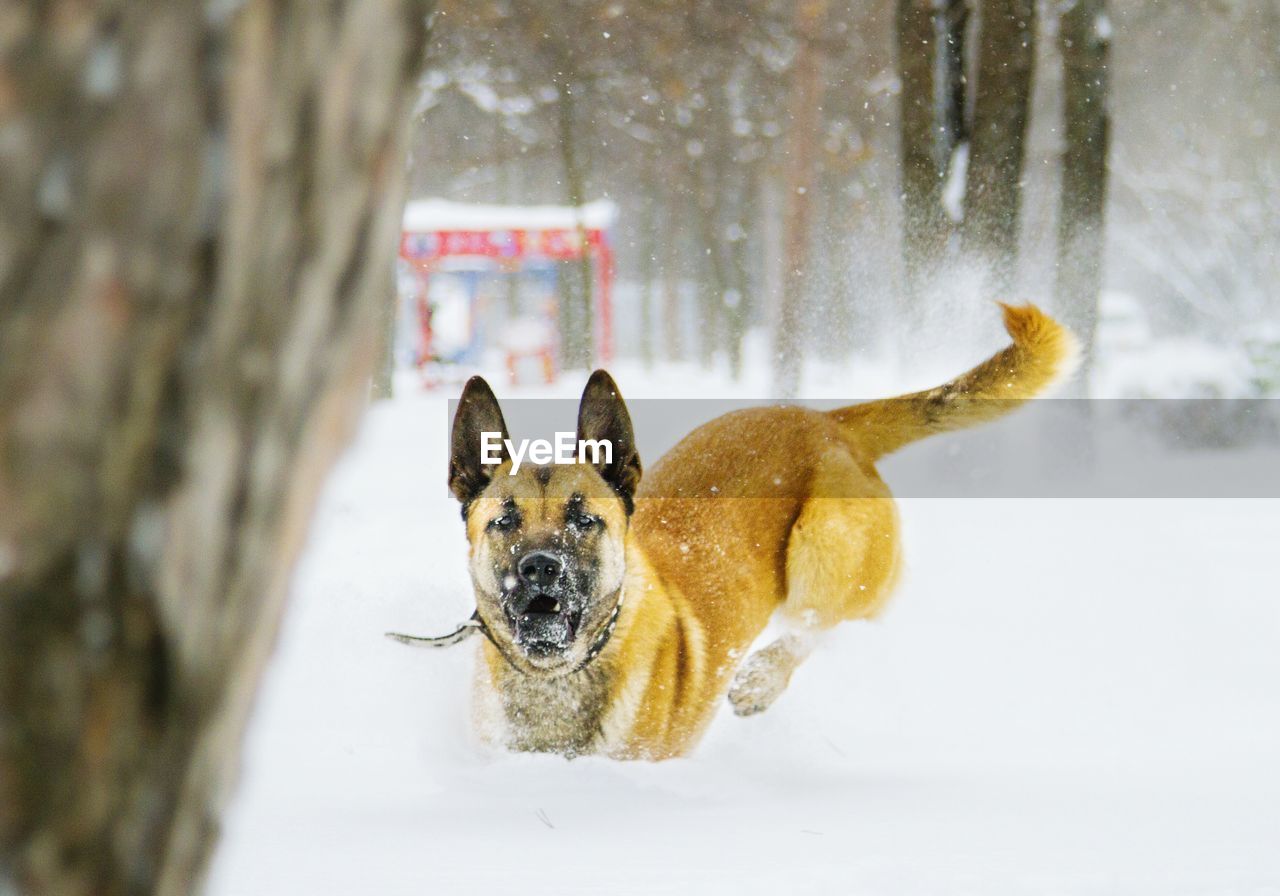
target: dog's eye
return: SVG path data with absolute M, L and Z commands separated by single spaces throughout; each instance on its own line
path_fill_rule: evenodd
M 600 518 L 580 510 L 573 509 L 569 511 L 566 516 L 566 521 L 569 526 L 581 530 L 587 530 L 604 524 Z
M 509 531 L 515 528 L 518 524 L 518 519 L 513 513 L 507 513 L 490 521 L 488 527 L 491 529 L 499 531 Z

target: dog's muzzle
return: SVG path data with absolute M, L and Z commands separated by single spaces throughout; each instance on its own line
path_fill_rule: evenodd
M 567 653 L 577 640 L 584 614 L 583 584 L 557 555 L 544 551 L 536 551 L 521 558 L 514 574 L 503 583 L 509 586 L 502 596 L 501 605 L 512 631 L 511 642 L 530 658 L 547 659 Z M 437 637 L 423 637 L 392 633 L 387 635 L 402 643 L 418 646 L 443 647 L 458 643 L 476 633 L 483 633 L 512 668 L 520 668 L 484 621 L 478 611 L 452 633 Z M 597 630 L 585 652 L 569 671 L 576 672 L 584 667 L 603 651 L 615 630 L 622 609 L 623 597 L 620 591 L 616 593 L 610 615 Z
M 442 636 L 416 636 L 392 632 L 386 632 L 387 636 L 401 643 L 412 646 L 445 647 L 460 643 L 476 633 L 482 633 L 506 661 L 515 668 L 519 669 L 514 663 L 486 625 L 477 610 L 474 614 L 453 632 Z M 595 638 L 583 657 L 571 671 L 576 672 L 583 668 L 602 652 L 609 642 L 616 628 L 623 606 L 623 594 L 619 593 L 610 616 Z
M 536 551 L 523 556 L 516 565 L 516 584 L 504 597 L 505 610 L 513 626 L 515 643 L 532 655 L 547 655 L 566 650 L 576 638 L 582 615 L 581 607 L 576 606 L 566 585 L 568 578 L 563 560 L 555 554 L 545 551 Z

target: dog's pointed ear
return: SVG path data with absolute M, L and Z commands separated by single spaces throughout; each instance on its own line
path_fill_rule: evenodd
M 598 455 L 601 462 L 596 465 L 601 475 L 621 497 L 629 514 L 634 508 L 633 498 L 641 478 L 642 468 L 636 447 L 630 415 L 615 382 L 605 370 L 596 370 L 591 376 L 583 392 L 578 415 L 578 440 L 608 441 L 612 447 L 610 460 L 606 461 L 603 452 Z
M 466 384 L 456 410 L 452 430 L 449 469 L 449 488 L 465 509 L 487 486 L 498 466 L 509 458 L 506 445 L 509 435 L 499 404 L 491 388 L 483 378 L 474 375 Z

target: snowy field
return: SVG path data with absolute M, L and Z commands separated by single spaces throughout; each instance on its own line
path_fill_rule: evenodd
M 443 632 L 471 613 L 461 521 L 445 489 L 446 397 L 402 392 L 403 398 L 374 407 L 325 494 L 248 738 L 245 766 L 210 883 L 214 896 L 391 896 L 429 894 L 1175 894 L 1257 896 L 1280 894 L 1280 558 L 1280 500 L 903 500 L 907 571 L 896 599 L 881 621 L 843 626 L 797 673 L 787 694 L 765 714 L 744 721 L 723 709 L 693 758 L 654 764 L 487 754 L 470 740 L 468 713 L 472 645 L 441 652 L 410 649 L 384 639 L 383 631 Z M 627 396 L 687 394 L 697 374 L 672 367 L 657 379 L 621 364 L 614 372 Z M 861 379 L 875 391 L 930 382 L 919 382 Z M 572 394 L 578 381 L 551 391 Z

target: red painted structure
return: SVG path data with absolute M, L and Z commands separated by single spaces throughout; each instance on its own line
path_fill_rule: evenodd
M 590 203 L 580 208 L 543 206 L 526 207 L 473 205 L 435 200 L 425 200 L 407 203 L 399 256 L 417 276 L 418 290 L 417 303 L 425 344 L 430 346 L 430 275 L 441 270 L 462 270 L 512 272 L 534 263 L 571 261 L 587 255 L 593 271 L 593 351 L 599 363 L 607 363 L 613 355 L 612 292 L 614 273 L 614 255 L 610 240 L 610 228 L 616 216 L 616 207 L 609 201 Z M 549 373 L 554 371 L 553 358 L 542 359 Z M 507 358 L 513 377 L 517 358 Z

